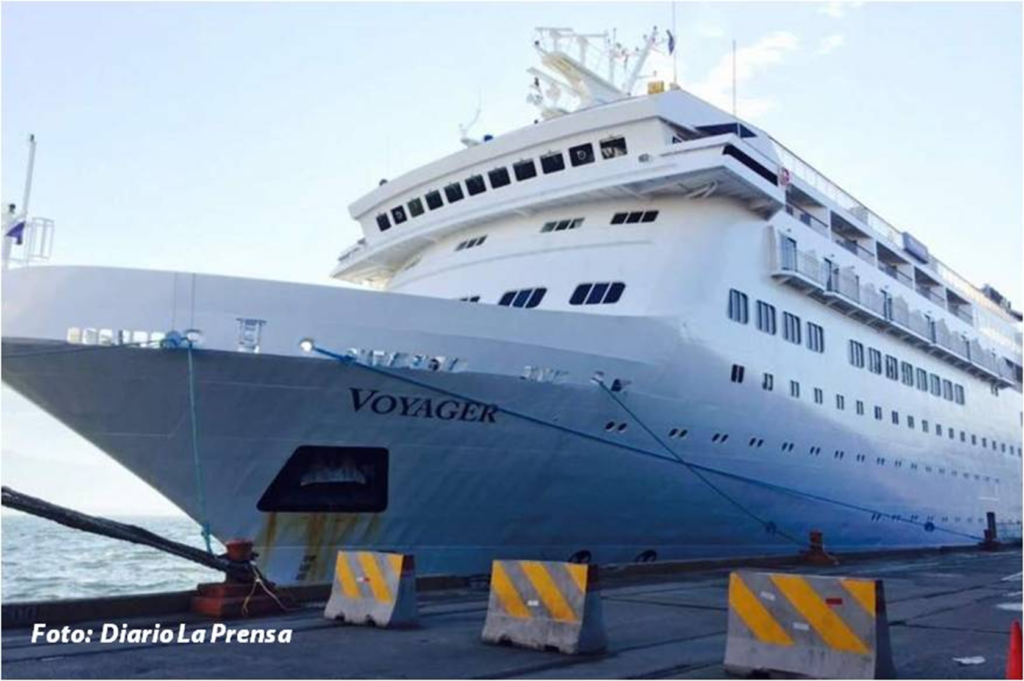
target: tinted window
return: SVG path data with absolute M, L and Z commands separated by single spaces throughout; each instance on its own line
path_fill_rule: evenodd
M 561 171 L 565 169 L 565 163 L 563 155 L 560 153 L 555 153 L 540 157 L 542 171 L 547 174 Z
M 464 199 L 464 194 L 461 185 L 455 183 L 448 185 L 444 188 L 445 196 L 450 204 Z
M 730 319 L 739 323 L 744 324 L 748 323 L 749 314 L 748 309 L 748 299 L 747 295 L 732 288 L 729 293 L 728 310 L 728 315 Z
M 784 312 L 783 317 L 784 326 L 783 331 L 783 335 L 785 340 L 795 344 L 801 344 L 802 333 L 801 330 L 801 321 L 799 317 L 788 312 Z
M 434 210 L 443 206 L 443 201 L 441 197 L 440 192 L 435 190 L 427 193 L 425 199 L 428 207 L 432 210 Z
M 386 231 L 391 228 L 391 224 L 387 214 L 382 213 L 376 216 L 376 222 L 378 227 L 381 232 Z
M 645 211 L 641 219 L 641 223 L 650 223 L 656 221 L 660 211 Z
M 510 184 L 511 180 L 507 168 L 499 168 L 489 171 L 488 176 L 492 189 L 503 187 Z
M 522 181 L 530 179 L 536 176 L 537 172 L 535 164 L 533 160 L 526 160 L 514 164 L 513 168 L 516 179 Z
M 415 198 L 407 203 L 409 214 L 413 217 L 417 217 L 423 214 L 425 211 L 422 200 L 419 198 Z
M 407 220 L 404 206 L 399 206 L 391 209 L 391 215 L 395 225 L 401 224 Z
M 628 213 L 623 212 L 614 214 L 611 220 L 611 224 L 616 225 L 625 223 Z
M 486 191 L 486 186 L 483 177 L 480 175 L 475 175 L 466 179 L 465 182 L 467 191 L 471 196 L 480 194 Z
M 588 143 L 569 148 L 570 163 L 575 167 L 593 163 L 595 159 L 593 145 Z
M 851 340 L 849 344 L 849 358 L 850 362 L 853 366 L 861 368 L 864 367 L 865 362 L 864 357 L 864 346 L 859 342 Z
M 757 301 L 757 328 L 761 331 L 772 335 L 776 335 L 776 312 L 775 307 L 763 301 Z

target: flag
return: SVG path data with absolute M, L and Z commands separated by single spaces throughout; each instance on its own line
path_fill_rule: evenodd
M 16 239 L 16 244 L 19 245 L 23 244 L 25 221 L 21 220 L 13 225 L 5 234 L 6 237 Z
M 670 31 L 666 31 L 668 38 L 668 51 L 670 55 L 674 53 L 675 47 L 675 38 L 674 34 Z

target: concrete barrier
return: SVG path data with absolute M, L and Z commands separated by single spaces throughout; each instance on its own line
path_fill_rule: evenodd
M 495 560 L 492 565 L 489 602 L 482 639 L 490 643 L 505 643 L 542 650 L 555 650 L 567 654 L 596 653 L 607 647 L 600 597 L 597 587 L 597 566 L 558 562 Z
M 727 672 L 739 674 L 789 674 L 817 678 L 838 678 L 857 679 L 892 678 L 895 673 L 892 661 L 883 584 L 881 580 L 742 571 L 730 574 L 728 632 L 724 665 Z
M 380 627 L 410 627 L 418 624 L 418 611 L 414 560 L 412 555 L 366 551 L 339 551 L 337 555 L 335 574 L 330 597 L 324 611 L 326 618 L 359 625 L 367 624 Z

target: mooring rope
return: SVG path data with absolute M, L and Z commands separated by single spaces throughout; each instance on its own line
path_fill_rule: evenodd
M 353 357 L 336 353 L 313 344 L 310 350 L 346 365 L 356 366 L 373 373 L 451 397 L 473 402 L 490 404 L 498 410 L 510 416 L 589 440 L 676 465 L 682 465 L 694 472 L 698 471 L 731 479 L 803 499 L 827 504 L 917 526 L 929 531 L 941 532 L 982 542 L 982 537 L 938 525 L 930 521 L 922 522 L 906 518 L 899 514 L 887 513 L 875 509 L 778 484 L 770 483 L 705 465 L 682 461 L 677 457 L 668 457 L 644 448 L 608 439 L 489 402 L 484 402 L 468 395 L 444 388 L 376 366 L 359 362 Z M 748 514 L 768 529 L 772 524 L 765 525 L 761 519 L 749 512 Z M 789 540 L 793 539 L 774 528 L 774 532 Z

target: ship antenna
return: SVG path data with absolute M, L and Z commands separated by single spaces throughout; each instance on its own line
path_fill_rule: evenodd
M 29 151 L 26 174 L 26 181 L 23 198 L 22 207 L 22 212 L 27 218 L 31 193 L 34 168 L 34 163 L 36 148 L 36 140 L 34 134 L 30 134 L 28 139 L 29 147 Z

